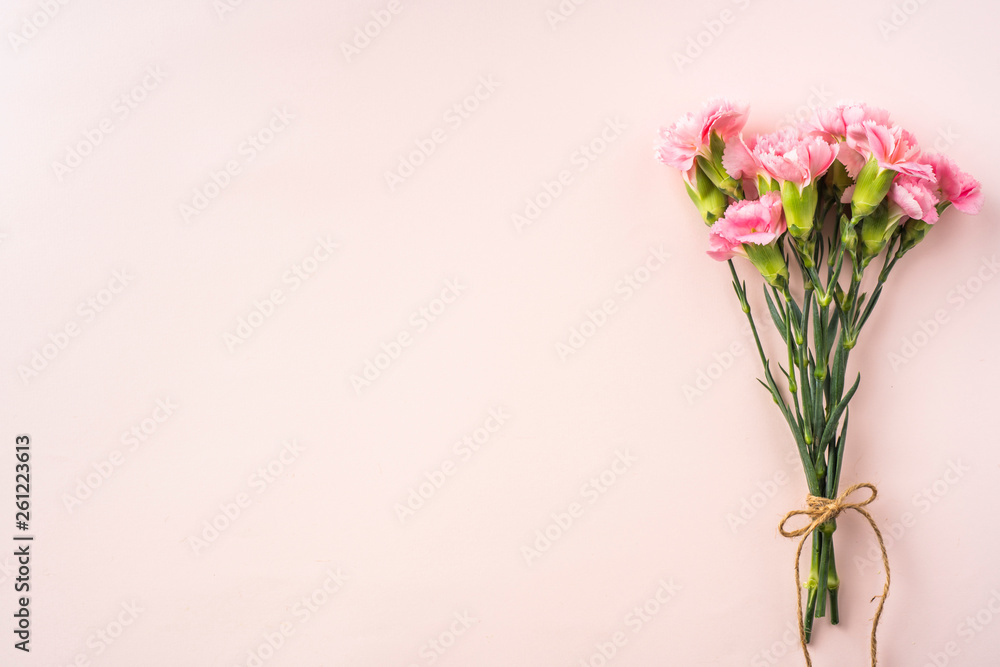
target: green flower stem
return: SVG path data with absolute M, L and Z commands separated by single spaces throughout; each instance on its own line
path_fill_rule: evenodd
M 802 398 L 804 418 L 804 438 L 808 445 L 813 442 L 813 421 L 814 417 L 813 410 L 813 399 L 815 388 L 815 379 L 809 369 L 808 350 L 808 336 L 809 310 L 812 303 L 813 291 L 807 290 L 804 297 L 803 318 L 801 329 L 802 342 L 796 341 L 800 345 L 798 352 L 799 374 L 802 384 Z
M 817 602 L 818 592 L 820 552 L 823 535 L 818 531 L 814 531 L 812 535 L 812 549 L 810 574 L 804 586 L 809 590 L 808 594 L 805 614 L 804 627 L 806 642 L 808 643 L 811 637 Z
M 802 274 L 801 302 L 787 284 L 763 288 L 771 318 L 784 339 L 787 362 L 777 363 L 787 380 L 787 391 L 776 383 L 748 301 L 745 282 L 741 281 L 733 262 L 729 262 L 734 289 L 750 326 L 764 372 L 759 382 L 768 390 L 795 438 L 810 495 L 828 498 L 837 497 L 844 456 L 849 415 L 848 404 L 857 388 L 858 380 L 848 387 L 846 380 L 850 353 L 878 301 L 889 276 L 902 254 L 902 230 L 897 230 L 886 245 L 884 261 L 875 286 L 870 292 L 861 291 L 866 266 L 861 262 L 856 225 L 864 224 L 863 217 L 845 220 L 835 187 L 822 189 L 812 231 L 802 238 L 782 237 L 779 241 L 787 266 L 793 256 Z M 828 617 L 832 624 L 839 623 L 839 580 L 834 549 L 835 521 L 830 521 L 813 531 L 810 573 L 804 585 L 808 590 L 803 622 L 807 640 L 811 637 L 816 618 Z M 824 237 L 824 222 L 831 214 L 840 224 Z M 841 275 L 850 263 L 850 278 L 841 285 Z M 825 262 L 826 272 L 818 268 Z
M 827 582 L 830 598 L 830 621 L 833 626 L 839 624 L 839 606 L 838 602 L 839 586 L 840 582 L 837 574 L 834 547 L 834 543 L 831 538 L 829 545 L 829 570 Z
M 830 563 L 830 548 L 832 545 L 832 536 L 836 526 L 831 521 L 817 529 L 823 534 L 820 555 L 818 589 L 818 598 L 816 612 L 816 617 L 824 617 L 826 612 L 826 596 L 828 588 L 828 579 Z
M 750 325 L 761 360 L 767 382 L 760 381 L 763 386 L 768 389 L 783 415 L 795 439 L 796 443 L 805 472 L 810 493 L 817 496 L 820 492 L 820 487 L 809 454 L 808 449 L 801 432 L 787 404 L 781 395 L 771 373 L 766 355 L 763 349 L 746 294 L 745 286 L 740 280 L 733 263 L 730 259 L 728 263 L 733 277 L 733 285 Z M 789 308 L 789 318 L 791 313 Z

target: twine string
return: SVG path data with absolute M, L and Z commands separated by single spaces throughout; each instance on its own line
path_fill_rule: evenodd
M 797 597 L 797 612 L 800 643 L 804 654 L 807 667 L 813 667 L 807 645 L 804 624 L 804 612 L 802 608 L 802 588 L 800 576 L 800 558 L 806 538 L 825 523 L 834 519 L 840 514 L 848 510 L 854 510 L 863 516 L 871 526 L 877 538 L 881 553 L 885 574 L 884 586 L 873 621 L 870 643 L 871 661 L 872 667 L 877 666 L 877 643 L 876 632 L 890 585 L 890 573 L 887 553 L 882 535 L 875 521 L 865 507 L 877 498 L 877 488 L 872 483 L 860 483 L 852 486 L 836 498 L 832 499 L 807 495 L 806 509 L 792 511 L 786 514 L 779 526 L 779 532 L 786 538 L 800 537 L 795 556 L 795 581 Z M 785 525 L 790 519 L 800 515 L 808 517 L 810 521 L 806 526 L 792 530 L 786 530 Z M 848 497 L 861 488 L 867 488 L 871 493 L 867 499 L 859 502 L 847 502 Z

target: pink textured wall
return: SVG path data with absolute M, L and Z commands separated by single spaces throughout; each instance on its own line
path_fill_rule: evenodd
M 843 484 L 871 480 L 881 491 L 871 510 L 889 538 L 893 583 L 879 637 L 885 665 L 994 665 L 1000 654 L 1000 580 L 995 509 L 1000 474 L 996 420 L 1000 283 L 995 201 L 997 6 L 987 2 L 713 0 L 707 3 L 591 0 L 487 2 L 201 0 L 181 3 L 11 0 L 2 13 L 0 287 L 0 443 L 0 611 L 2 665 L 410 666 L 800 665 L 793 629 L 792 542 L 776 534 L 779 517 L 802 504 L 806 489 L 781 416 L 754 379 L 759 368 L 725 269 L 704 254 L 706 232 L 675 173 L 652 160 L 656 129 L 719 93 L 751 103 L 750 129 L 763 130 L 843 99 L 884 105 L 925 144 L 944 151 L 983 182 L 987 205 L 976 219 L 952 211 L 895 272 L 851 362 L 864 376 L 852 410 Z M 819 623 L 813 647 L 816 665 L 864 665 L 870 620 L 882 579 L 869 528 L 851 516 L 839 522 L 842 626 Z M 32 436 L 32 653 L 14 651 L 14 437 Z

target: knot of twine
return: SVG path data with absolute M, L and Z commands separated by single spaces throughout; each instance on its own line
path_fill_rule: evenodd
M 807 495 L 807 509 L 790 511 L 782 520 L 779 526 L 780 535 L 789 538 L 800 537 L 795 558 L 795 580 L 797 596 L 797 613 L 800 641 L 807 667 L 813 667 L 807 646 L 802 607 L 802 588 L 799 562 L 806 538 L 825 523 L 834 519 L 845 510 L 854 510 L 863 516 L 871 526 L 878 540 L 885 572 L 885 583 L 878 605 L 873 621 L 870 644 L 872 667 L 877 665 L 877 648 L 876 631 L 890 584 L 890 573 L 888 559 L 882 535 L 875 521 L 865 507 L 877 498 L 877 489 L 872 483 L 860 483 L 852 486 L 836 498 L 832 499 Z M 811 521 L 803 527 L 793 530 L 786 530 L 785 525 L 792 518 L 800 515 L 807 516 Z M 870 497 L 860 502 L 847 502 L 847 498 L 860 488 L 868 488 L 871 493 Z

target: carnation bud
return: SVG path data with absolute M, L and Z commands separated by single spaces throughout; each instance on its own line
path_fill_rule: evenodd
M 896 253 L 897 257 L 901 257 L 907 252 L 917 245 L 922 240 L 933 225 L 920 220 L 908 219 L 903 226 L 900 246 Z
M 898 219 L 890 220 L 888 212 L 888 203 L 884 200 L 871 214 L 864 218 L 860 225 L 860 239 L 862 243 L 861 261 L 864 268 L 870 261 L 881 253 L 898 227 Z
M 842 194 L 853 182 L 846 170 L 846 167 L 839 160 L 835 160 L 826 175 L 827 182 L 838 194 Z
M 722 163 L 722 159 L 725 148 L 725 142 L 718 134 L 713 132 L 710 141 L 710 156 L 706 157 L 699 155 L 697 159 L 698 164 L 716 187 L 731 197 L 742 200 L 741 184 L 730 176 L 726 171 Z
M 841 215 L 841 242 L 849 253 L 853 254 L 856 248 L 858 235 L 854 223 L 845 215 Z M 830 260 L 832 267 L 833 255 L 831 254 Z
M 815 213 L 818 201 L 818 190 L 814 183 L 801 187 L 790 181 L 785 181 L 781 186 L 781 194 L 782 204 L 789 232 L 792 236 L 801 239 L 807 237 L 813 228 Z
M 852 199 L 852 218 L 856 221 L 863 217 L 871 214 L 884 199 L 897 172 L 881 168 L 875 159 L 871 157 L 861 170 L 858 176 Z
M 772 286 L 783 290 L 788 284 L 788 269 L 785 259 L 775 244 L 762 245 L 750 243 L 744 243 L 743 248 L 749 260 L 760 272 L 765 281 Z
M 694 187 L 686 181 L 685 185 L 689 196 L 698 209 L 705 222 L 710 226 L 716 222 L 724 213 L 728 204 L 727 198 L 723 192 L 719 190 L 705 174 L 700 167 L 695 168 Z

